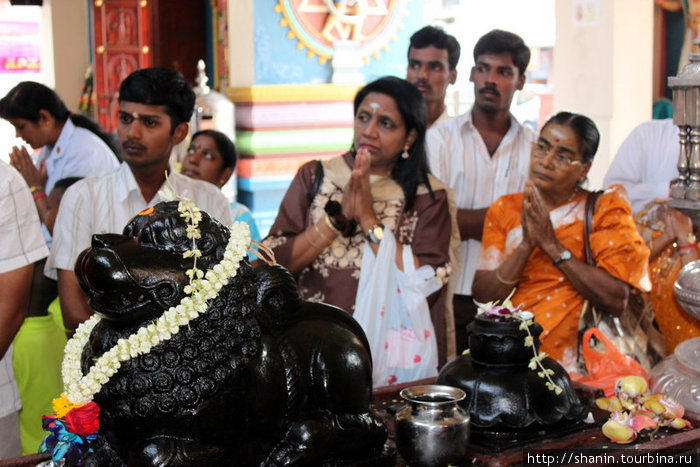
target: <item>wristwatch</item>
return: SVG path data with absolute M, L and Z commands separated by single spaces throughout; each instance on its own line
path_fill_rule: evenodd
M 369 228 L 367 232 L 366 236 L 369 241 L 373 243 L 380 243 L 383 237 L 384 233 L 384 225 L 380 223 L 376 223 Z
M 554 260 L 554 265 L 557 265 L 561 263 L 571 259 L 572 258 L 572 254 L 568 249 L 564 249 L 556 260 Z

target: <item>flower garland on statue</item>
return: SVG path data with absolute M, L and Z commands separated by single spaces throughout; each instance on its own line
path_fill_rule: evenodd
M 506 299 L 499 306 L 495 300 L 484 304 L 476 302 L 478 309 L 478 314 L 495 318 L 512 319 L 520 321 L 519 329 L 526 331 L 527 335 L 524 341 L 524 346 L 532 348 L 533 356 L 530 360 L 528 367 L 533 371 L 539 369 L 537 373 L 540 378 L 547 379 L 545 384 L 548 389 L 552 391 L 557 395 L 561 394 L 563 389 L 554 382 L 551 377 L 555 372 L 550 369 L 546 369 L 541 362 L 548 356 L 546 352 L 538 352 L 534 345 L 534 338 L 531 333 L 529 327 L 534 324 L 533 320 L 534 314 L 528 311 L 523 311 L 518 307 L 513 306 L 510 299 L 514 294 L 516 289 L 513 289 Z
M 185 272 L 190 278 L 189 284 L 183 289 L 186 295 L 178 305 L 170 307 L 156 320 L 141 328 L 126 339 L 122 338 L 110 349 L 97 359 L 87 374 L 83 375 L 80 364 L 80 357 L 92 331 L 102 317 L 96 313 L 78 327 L 72 339 L 67 343 L 62 368 L 62 375 L 65 391 L 59 398 L 53 400 L 54 415 L 43 417 L 44 429 L 51 432 L 43 441 L 40 450 L 45 453 L 51 453 L 54 461 L 64 458 L 70 462 L 77 462 L 84 453 L 90 450 L 89 443 L 96 438 L 99 427 L 99 407 L 92 399 L 119 369 L 122 363 L 150 352 L 153 347 L 168 340 L 195 319 L 208 310 L 210 301 L 218 296 L 219 291 L 236 275 L 241 260 L 246 256 L 250 241 L 249 226 L 244 222 L 235 222 L 230 229 L 230 236 L 222 261 L 206 272 L 197 268 L 197 258 L 202 256 L 195 242 L 202 236 L 198 226 L 203 216 L 192 200 L 179 200 L 178 210 L 187 223 L 187 237 L 192 240 L 192 249 L 183 253 L 183 258 L 193 258 L 193 267 Z M 154 209 L 149 207 L 139 215 L 147 215 Z

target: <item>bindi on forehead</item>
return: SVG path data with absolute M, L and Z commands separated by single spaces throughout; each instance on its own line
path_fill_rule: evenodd
M 568 136 L 562 129 L 555 127 L 551 127 L 550 126 L 549 131 L 552 136 L 554 141 L 558 143 L 559 142 L 563 140 Z
M 378 103 L 374 102 L 371 102 L 368 104 L 371 109 L 372 109 L 372 113 L 374 114 L 379 110 L 380 106 Z

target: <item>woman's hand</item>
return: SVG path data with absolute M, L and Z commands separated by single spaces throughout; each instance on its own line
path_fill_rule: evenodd
M 543 246 L 556 243 L 556 239 L 553 227 L 549 216 L 549 212 L 536 187 L 531 181 L 527 181 L 525 187 L 523 197 L 521 220 L 523 231 L 523 242 L 527 245 L 533 247 L 536 245 L 544 249 Z
M 679 245 L 686 244 L 692 242 L 693 231 L 693 227 L 691 219 L 675 209 L 669 207 L 666 212 L 666 228 L 671 230 L 673 237 L 678 241 Z
M 666 214 L 666 230 L 671 230 L 674 237 L 677 243 L 681 266 L 685 265 L 700 258 L 693 229 L 693 225 L 691 219 L 675 209 L 668 207 Z
M 379 221 L 374 212 L 370 181 L 370 153 L 364 148 L 359 149 L 355 158 L 355 164 L 351 175 L 350 186 L 350 193 L 353 199 L 353 203 L 354 208 L 353 217 L 361 226 L 364 231 Z
M 352 177 L 348 182 L 343 189 L 343 194 L 341 203 L 342 207 L 342 213 L 345 218 L 349 220 L 354 219 L 355 207 L 355 199 L 353 195 L 353 186 Z
M 45 164 L 42 163 L 41 170 L 36 168 L 26 148 L 14 146 L 11 153 L 9 155 L 11 164 L 23 177 L 29 187 L 44 187 L 47 177 Z

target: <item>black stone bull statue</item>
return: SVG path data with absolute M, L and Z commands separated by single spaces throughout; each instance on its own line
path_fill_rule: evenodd
M 94 397 L 101 409 L 99 434 L 92 451 L 84 460 L 87 465 L 266 465 L 346 465 L 381 452 L 388 432 L 371 408 L 371 359 L 368 342 L 361 328 L 347 313 L 330 305 L 305 302 L 300 300 L 293 277 L 283 267 L 264 265 L 253 269 L 244 258 L 236 274 L 211 302 L 208 311 L 184 326 L 170 339 L 153 347 L 149 353 L 127 360 Z M 179 215 L 177 202 L 165 202 L 131 220 L 122 234 L 95 235 L 89 248 L 78 259 L 74 270 L 94 309 L 105 316 L 93 330 L 80 361 L 85 374 L 95 358 L 182 300 L 189 279 L 184 271 L 192 267 L 192 259 L 183 259 L 183 252 L 192 248 L 192 240 L 186 237 L 187 222 Z M 204 213 L 199 225 L 202 237 L 196 242 L 203 255 L 197 261 L 198 269 L 207 270 L 222 260 L 230 230 Z

